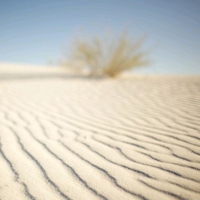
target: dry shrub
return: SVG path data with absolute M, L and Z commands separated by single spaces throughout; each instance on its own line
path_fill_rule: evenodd
M 82 74 L 86 73 L 92 76 L 105 76 L 114 77 L 127 70 L 137 67 L 143 66 L 149 64 L 149 60 L 145 59 L 146 53 L 142 51 L 142 46 L 145 41 L 143 37 L 139 39 L 135 40 L 129 36 L 127 31 L 125 30 L 120 37 L 113 36 L 110 38 L 106 38 L 102 39 L 98 36 L 92 37 L 88 39 L 84 38 L 82 39 L 78 38 L 73 41 L 72 45 L 72 49 L 69 58 L 70 61 L 62 63 L 72 63 L 67 67 L 71 66 L 71 70 L 78 72 Z M 78 71 L 74 64 L 78 62 L 82 64 L 79 66 Z

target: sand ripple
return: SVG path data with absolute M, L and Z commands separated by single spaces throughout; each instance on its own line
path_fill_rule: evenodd
M 55 77 L 51 76 L 47 78 L 34 76 L 33 79 L 30 75 L 27 79 L 13 77 L 0 80 L 0 196 L 0 200 L 27 199 L 37 200 L 74 199 L 144 199 L 200 199 L 200 77 L 137 77 L 114 80 L 106 79 L 65 78 L 58 75 Z

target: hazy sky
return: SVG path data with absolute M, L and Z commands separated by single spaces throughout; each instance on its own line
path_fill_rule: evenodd
M 138 37 L 147 33 L 148 37 L 146 44 L 146 48 L 152 47 L 152 51 L 150 57 L 153 61 L 152 65 L 135 72 L 140 72 L 154 74 L 196 74 L 200 75 L 200 0 L 33 0 L 0 0 L 0 62 L 23 63 L 37 65 L 45 65 L 50 59 L 55 60 L 61 57 L 61 48 L 65 47 L 69 47 L 69 41 L 78 33 L 81 35 L 83 29 L 87 33 L 92 33 L 104 34 L 108 27 L 115 32 L 119 33 L 123 31 L 124 27 L 128 24 L 131 35 Z

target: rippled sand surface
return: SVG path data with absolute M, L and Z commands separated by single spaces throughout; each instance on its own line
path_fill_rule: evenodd
M 23 200 L 27 199 L 44 200 L 76 199 L 80 200 L 99 199 L 125 200 L 134 199 L 163 199 L 200 199 L 200 77 L 140 76 L 134 76 L 126 78 L 110 79 L 91 79 L 72 76 L 68 77 L 57 69 L 27 68 L 7 68 L 3 65 L 0 69 L 0 200 Z

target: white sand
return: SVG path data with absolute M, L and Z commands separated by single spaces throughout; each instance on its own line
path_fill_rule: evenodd
M 134 199 L 150 199 L 154 200 L 177 199 L 200 199 L 200 77 L 138 76 L 116 79 L 91 79 L 74 77 L 66 78 L 61 69 L 48 67 L 38 68 L 0 64 L 0 200 L 18 200 L 30 199 L 45 200 L 76 199 L 80 200 L 101 199 L 123 200 Z

